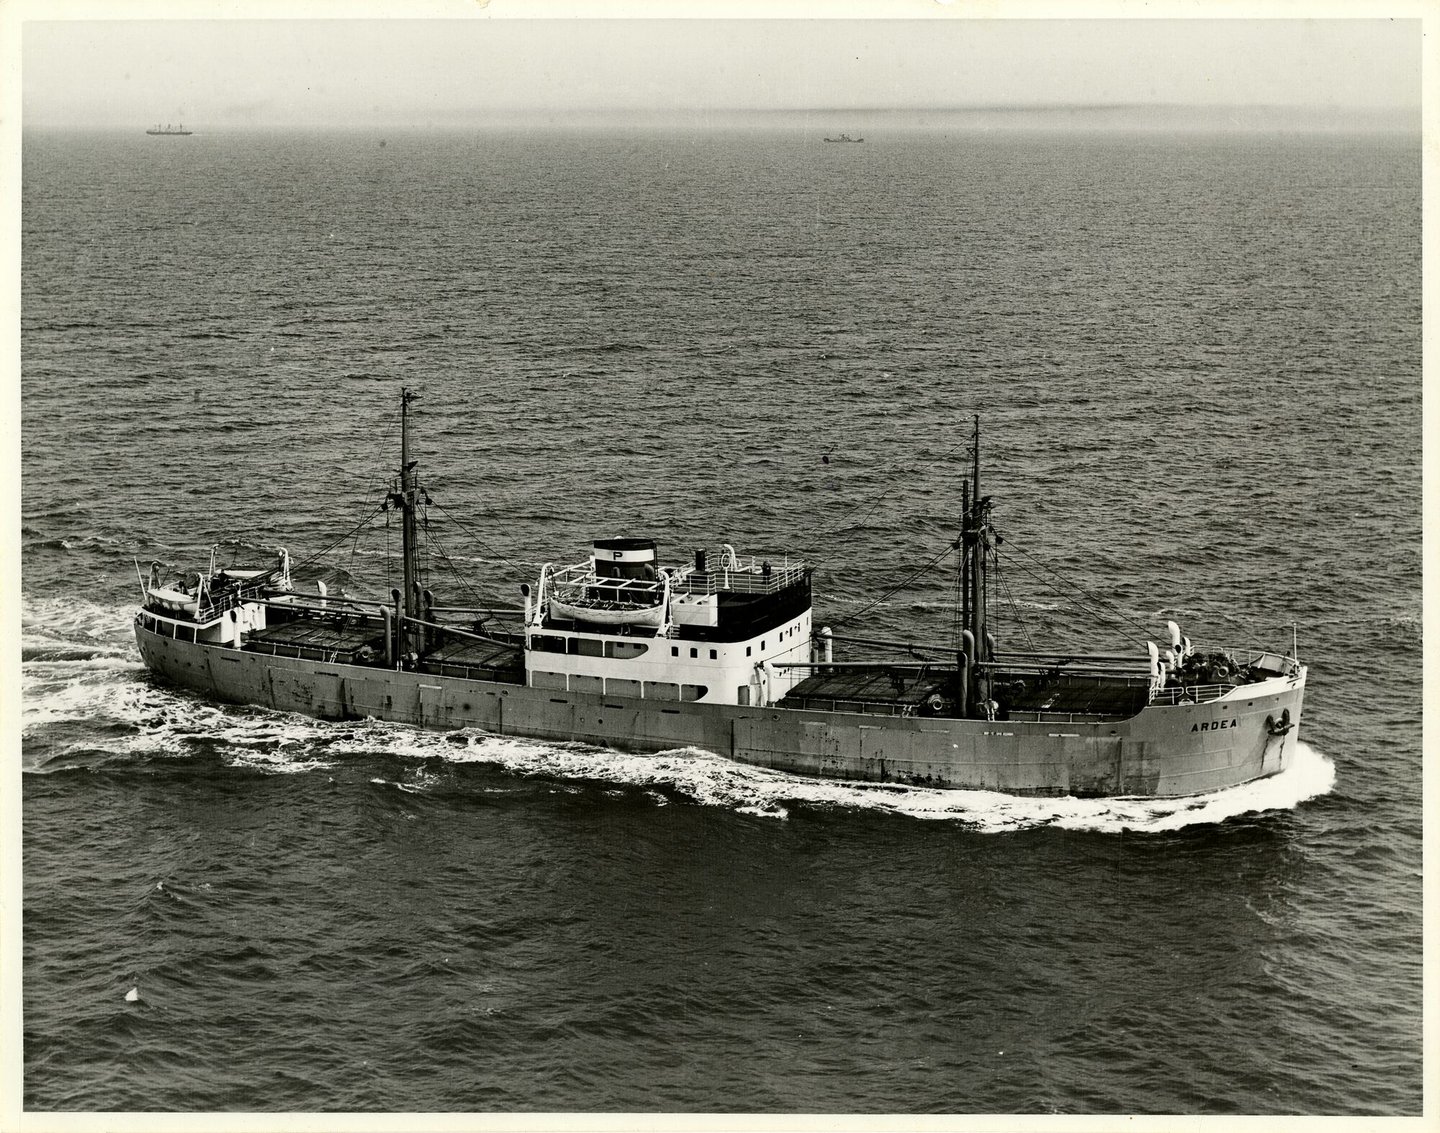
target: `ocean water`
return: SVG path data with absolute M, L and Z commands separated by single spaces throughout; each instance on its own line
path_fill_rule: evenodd
M 23 149 L 22 384 L 24 1105 L 31 1110 L 684 1111 L 1418 1115 L 1421 1111 L 1421 807 L 1420 144 L 1411 136 L 908 131 L 839 147 L 802 133 L 717 131 L 140 136 L 27 132 Z M 1211 797 L 1163 802 L 1038 800 L 801 780 L 687 749 L 650 756 L 367 722 L 338 724 L 209 703 L 150 681 L 132 643 L 136 559 L 202 566 L 219 539 L 290 548 L 300 576 L 368 594 L 388 589 L 399 532 L 371 514 L 397 457 L 400 386 L 417 388 L 415 451 L 432 500 L 430 584 L 443 598 L 513 602 L 544 561 L 579 561 L 595 535 L 652 535 L 670 562 L 717 544 L 815 561 L 817 618 L 842 632 L 944 639 L 954 622 L 952 539 L 971 418 L 982 417 L 986 486 L 1005 537 L 996 624 L 1003 643 L 1136 649 L 1174 617 L 1197 643 L 1297 645 L 1311 672 L 1298 764 L 1281 777 Z

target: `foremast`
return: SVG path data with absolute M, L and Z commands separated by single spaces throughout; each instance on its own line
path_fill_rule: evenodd
M 420 502 L 429 502 L 416 472 L 418 461 L 410 458 L 409 407 L 419 395 L 407 388 L 402 388 L 401 407 L 401 463 L 395 489 L 387 495 L 387 506 L 401 513 L 402 543 L 402 591 L 396 596 L 402 654 L 408 647 L 407 627 L 424 617 L 420 577 L 420 554 L 417 516 Z
M 962 709 L 963 714 L 976 717 L 989 716 L 993 710 L 987 671 L 994 658 L 993 638 L 989 635 L 987 614 L 988 598 L 987 567 L 997 539 L 990 523 L 991 497 L 981 495 L 979 415 L 974 418 L 971 451 L 972 465 L 969 479 L 962 481 L 962 503 L 960 587 L 961 618 L 958 650 L 961 655 Z

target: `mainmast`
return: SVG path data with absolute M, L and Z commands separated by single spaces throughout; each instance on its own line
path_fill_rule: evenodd
M 421 606 L 419 582 L 419 551 L 416 518 L 418 502 L 422 492 L 415 469 L 418 461 L 410 460 L 408 408 L 418 395 L 402 387 L 401 466 L 399 480 L 399 491 L 391 494 L 391 503 L 402 511 L 403 601 L 405 617 L 421 618 Z
M 972 507 L 968 529 L 971 564 L 969 574 L 971 586 L 970 604 L 971 624 L 978 659 L 984 661 L 991 660 L 987 646 L 986 629 L 986 563 L 990 542 L 988 523 L 990 499 L 981 495 L 980 467 L 980 440 L 979 417 L 974 418 L 972 487 L 971 494 Z
M 987 629 L 986 602 L 987 598 L 986 569 L 993 538 L 989 526 L 990 498 L 981 495 L 979 415 L 974 420 L 972 443 L 972 470 L 970 480 L 961 482 L 963 507 L 961 586 L 962 627 L 971 637 L 969 664 L 972 685 L 967 691 L 967 700 L 976 714 L 983 714 L 988 710 L 989 686 L 982 664 L 993 660 Z

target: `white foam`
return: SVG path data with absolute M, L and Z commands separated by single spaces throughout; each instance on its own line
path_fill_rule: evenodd
M 68 720 L 118 719 L 125 713 L 124 695 L 127 690 L 140 687 L 134 679 L 144 668 L 139 662 L 114 663 L 107 660 L 101 662 L 47 663 L 42 665 L 28 664 L 22 666 L 21 707 L 22 737 L 42 726 Z
M 232 748 L 221 752 L 222 761 L 231 766 L 280 774 L 293 774 L 311 771 L 332 769 L 336 762 L 317 758 L 307 758 L 288 752 L 278 752 L 258 751 L 245 748 Z
M 93 645 L 99 643 L 134 652 L 132 624 L 137 606 L 104 606 L 82 599 L 53 597 L 49 598 L 23 597 L 21 612 L 22 647 L 30 645 L 33 639 L 39 643 L 52 642 Z
M 652 755 L 636 755 L 578 744 L 556 744 L 466 731 L 444 735 L 392 725 L 375 725 L 375 733 L 332 744 L 330 750 L 375 750 L 377 742 L 394 755 L 491 764 L 515 774 L 642 788 L 649 795 L 673 792 L 700 804 L 757 816 L 785 819 L 795 804 L 887 812 L 920 819 L 953 821 L 988 833 L 1045 826 L 1102 832 L 1177 830 L 1189 826 L 1217 823 L 1243 814 L 1288 809 L 1333 789 L 1334 764 L 1307 744 L 1297 744 L 1295 763 L 1283 774 L 1207 795 L 1168 799 L 1120 799 L 1028 798 L 989 792 L 841 782 L 807 778 L 738 763 L 697 749 L 679 749 Z

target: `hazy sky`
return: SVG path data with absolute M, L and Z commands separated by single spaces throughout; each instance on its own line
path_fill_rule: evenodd
M 297 124 L 324 126 L 452 125 L 513 112 L 847 108 L 888 108 L 1124 104 L 1149 103 L 1417 110 L 1420 104 L 1420 22 L 1413 20 L 1031 20 L 948 19 L 514 20 L 472 19 L 212 20 L 25 22 L 22 43 L 23 114 L 26 125 L 121 126 L 183 120 L 199 129 Z

